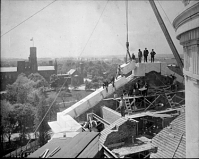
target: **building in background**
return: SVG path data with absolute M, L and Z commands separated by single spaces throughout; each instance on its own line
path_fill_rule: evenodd
M 74 86 L 77 86 L 84 83 L 82 81 L 83 79 L 81 73 L 79 72 L 75 69 L 70 69 L 72 70 L 69 70 L 67 74 L 68 74 L 71 79 L 71 83 L 70 84 Z
M 11 84 L 15 82 L 19 74 L 22 73 L 26 74 L 27 76 L 32 73 L 38 73 L 41 75 L 48 81 L 50 80 L 50 76 L 53 74 L 57 74 L 57 64 L 56 60 L 53 66 L 53 61 L 49 61 L 49 65 L 47 66 L 38 66 L 37 61 L 37 54 L 36 47 L 30 47 L 30 53 L 28 61 L 17 61 L 17 67 L 1 67 L 0 72 L 1 70 L 1 91 L 4 90 L 5 90 L 7 84 Z

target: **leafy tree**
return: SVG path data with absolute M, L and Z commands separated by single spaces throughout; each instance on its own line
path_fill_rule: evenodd
M 30 92 L 30 88 L 24 87 L 26 86 L 20 85 L 22 86 L 18 86 L 17 91 L 17 103 L 19 103 L 23 104 L 27 102 L 28 93 Z
M 48 86 L 48 84 L 45 78 L 38 73 L 32 73 L 28 76 L 28 80 L 29 79 L 35 82 L 35 83 L 34 87 L 39 88 L 40 87 L 44 87 Z
M 14 112 L 13 112 L 16 117 L 16 120 L 18 124 L 18 129 L 20 133 L 20 140 L 22 145 L 24 145 L 26 141 L 26 135 L 31 131 L 33 127 L 32 127 L 34 123 L 34 117 L 35 111 L 34 107 L 31 107 L 33 106 L 27 103 L 25 104 L 17 104 L 13 105 L 14 107 Z
M 46 98 L 44 94 L 41 95 L 40 96 L 40 101 L 37 107 L 36 113 L 35 116 L 34 124 L 35 130 L 38 126 L 39 138 L 39 142 L 41 146 L 45 144 L 49 138 L 48 133 L 48 132 L 50 129 L 49 125 L 46 123 L 51 120 L 56 120 L 56 116 L 58 111 L 59 113 L 59 108 L 56 102 L 53 103 L 54 99 L 50 98 Z M 46 116 L 45 115 L 51 105 L 52 105 L 51 109 L 50 110 Z
M 46 98 L 47 105 L 52 107 L 51 108 L 49 111 L 49 115 L 48 113 L 49 119 L 51 121 L 57 120 L 57 114 L 59 111 L 59 104 L 58 106 L 57 102 L 54 102 L 53 104 L 54 98 L 50 97 L 48 98 Z
M 91 89 L 93 85 L 92 86 L 92 82 L 86 82 L 85 85 L 85 90 L 87 90 Z
M 60 99 L 61 98 L 64 105 L 65 108 L 65 100 L 67 96 L 68 98 L 68 93 L 67 93 L 63 91 L 59 94 Z
M 26 83 L 30 82 L 30 81 L 26 76 L 24 73 L 20 73 L 22 74 L 19 74 L 15 82 L 13 83 L 17 85 L 22 85 Z
M 99 89 L 99 83 L 98 82 L 94 82 L 93 84 L 93 88 L 96 90 L 98 87 Z
M 8 101 L 13 104 L 14 103 L 18 102 L 17 101 L 17 87 L 14 83 L 13 85 L 8 84 L 6 87 L 6 92 L 7 90 L 6 97 L 7 101 Z
M 1 143 L 3 143 L 4 137 L 8 137 L 7 138 L 9 142 L 10 145 L 11 143 L 11 136 L 16 128 L 17 120 L 16 122 L 15 117 L 13 113 L 13 108 L 11 104 L 5 100 L 4 100 L 2 101 L 1 102 Z
M 6 99 L 12 103 L 12 104 L 17 103 L 21 103 L 23 104 L 27 102 L 27 97 L 29 93 L 33 90 L 34 81 L 29 80 L 25 75 L 26 74 L 20 74 L 16 80 L 12 85 L 7 85 L 6 90 L 7 91 L 6 95 Z
M 57 75 L 54 74 L 50 76 L 50 82 L 51 88 L 52 86 L 55 90 L 58 86 L 58 81 L 59 79 Z
M 78 94 L 75 94 L 75 97 L 77 101 L 81 100 L 82 99 L 82 95 L 80 93 L 76 93 Z
M 73 77 L 71 84 L 75 87 L 73 88 L 77 88 L 77 87 L 79 84 L 79 80 L 75 77 Z
M 47 104 L 44 96 L 43 95 L 40 99 L 40 101 L 37 107 L 36 113 L 35 116 L 34 125 L 35 129 L 37 129 L 39 133 L 39 142 L 40 146 L 44 145 L 47 141 L 47 131 L 49 130 L 49 126 L 47 124 L 48 120 L 46 116 L 44 119 L 44 117 L 47 111 Z M 40 123 L 41 121 L 41 125 Z M 38 130 L 37 128 L 38 126 Z
M 39 99 L 40 94 L 40 90 L 39 89 L 35 89 L 29 93 L 27 98 L 27 102 L 31 104 L 31 105 L 35 107 L 39 104 L 40 98 Z

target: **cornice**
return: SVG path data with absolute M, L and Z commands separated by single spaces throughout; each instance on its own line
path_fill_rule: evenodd
M 175 29 L 176 30 L 183 24 L 194 18 L 199 15 L 199 2 L 196 3 L 185 10 L 175 18 L 173 22 L 173 26 Z

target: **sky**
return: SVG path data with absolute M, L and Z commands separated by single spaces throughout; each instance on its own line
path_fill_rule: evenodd
M 22 58 L 27 59 L 29 55 L 30 49 L 33 45 L 37 47 L 37 58 L 46 58 L 78 57 L 92 56 L 96 57 L 110 55 L 126 55 L 126 39 L 127 35 L 126 22 L 126 1 L 107 1 L 103 0 L 99 1 L 85 0 L 74 1 L 70 0 L 58 0 L 52 3 L 55 0 L 1 0 L 1 58 Z M 130 53 L 135 53 L 136 56 L 139 49 L 144 50 L 146 47 L 150 52 L 153 48 L 157 54 L 172 54 L 171 50 L 162 31 L 151 7 L 147 0 L 138 1 L 134 0 L 128 2 L 128 32 L 130 47 Z M 176 34 L 172 24 L 173 21 L 178 14 L 182 12 L 184 6 L 181 0 L 175 1 L 170 0 L 164 1 L 155 2 L 176 47 L 179 53 L 182 54 L 182 47 L 176 38 Z M 33 41 L 29 40 L 33 37 Z

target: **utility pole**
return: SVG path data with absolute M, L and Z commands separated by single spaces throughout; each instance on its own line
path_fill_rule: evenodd
M 163 20 L 162 19 L 160 14 L 155 4 L 154 0 L 149 0 L 149 2 L 153 10 L 159 24 L 163 32 L 170 47 L 177 62 L 183 76 L 183 63 L 175 46 L 166 27 Z

